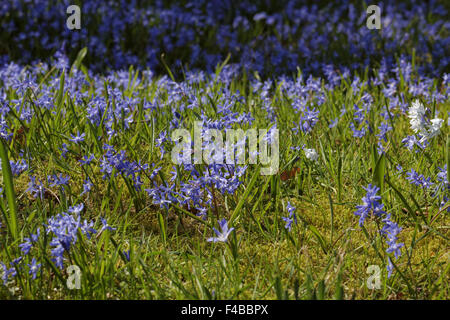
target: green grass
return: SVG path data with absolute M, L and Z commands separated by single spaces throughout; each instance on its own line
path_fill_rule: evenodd
M 424 152 L 414 153 L 401 146 L 401 139 L 412 133 L 406 115 L 398 116 L 398 109 L 392 116 L 385 156 L 379 157 L 376 151 L 376 129 L 381 122 L 380 113 L 386 103 L 380 87 L 364 88 L 374 99 L 368 119 L 375 132 L 360 139 L 354 138 L 348 126 L 353 117 L 352 106 L 361 102 L 362 92 L 355 94 L 346 80 L 332 91 L 326 91 L 326 102 L 320 106 L 319 122 L 309 135 L 297 134 L 291 131 L 293 121 L 298 121 L 299 115 L 293 112 L 291 100 L 274 84 L 270 93 L 280 132 L 280 172 L 272 176 L 260 176 L 257 165 L 250 165 L 237 192 L 229 196 L 213 191 L 218 210 L 210 209 L 207 221 L 198 221 L 188 209 L 172 206 L 167 210 L 161 210 L 144 191 L 136 192 L 129 179 L 120 175 L 103 181 L 98 165 L 81 167 L 78 162 L 81 156 L 92 153 L 99 159 L 103 153 L 102 146 L 107 143 L 115 146 L 116 150 L 126 150 L 128 159 L 164 166 L 155 181 L 160 184 L 169 179 L 171 167 L 170 152 L 161 159 L 155 140 L 161 131 L 168 128 L 172 110 L 187 102 L 185 98 L 159 107 L 153 114 L 144 110 L 141 99 L 167 101 L 167 88 L 154 80 L 149 83 L 130 81 L 128 87 L 119 87 L 124 96 L 139 98 L 130 128 L 125 131 L 123 119 L 117 118 L 112 127 L 121 133 L 108 142 L 104 124 L 98 127 L 87 122 L 85 102 L 77 103 L 63 84 L 70 76 L 52 69 L 50 74 L 42 74 L 38 80 L 47 85 L 50 78 L 60 78 L 62 84 L 53 90 L 54 110 L 35 107 L 36 93 L 28 89 L 21 103 L 33 109 L 34 116 L 29 124 L 10 113 L 8 120 L 14 136 L 8 148 L 4 146 L 1 151 L 2 160 L 19 158 L 19 152 L 24 151 L 31 173 L 45 181 L 48 174 L 63 173 L 72 177 L 66 190 L 53 186 L 43 199 L 35 199 L 25 192 L 30 180 L 26 172 L 14 179 L 15 201 L 8 166 L 3 166 L 2 182 L 6 193 L 0 201 L 9 229 L 0 229 L 0 261 L 9 262 L 20 254 L 18 245 L 50 217 L 77 203 L 84 202 L 83 218 L 95 220 L 97 229 L 101 226 L 99 218 L 104 216 L 116 230 L 93 237 L 91 241 L 82 236 L 67 257 L 66 264 L 77 264 L 82 271 L 81 290 L 71 290 L 66 287 L 67 273 L 56 268 L 50 259 L 48 238 L 43 237 L 31 252 L 43 266 L 34 281 L 25 268 L 17 268 L 17 276 L 5 286 L 0 285 L 0 298 L 15 299 L 333 299 L 449 299 L 448 213 L 440 212 L 437 198 L 408 183 L 405 177 L 395 173 L 396 164 L 401 164 L 405 170 L 413 169 L 435 180 L 437 169 L 449 161 L 448 126 L 444 125 L 441 134 L 435 137 Z M 402 228 L 400 239 L 405 245 L 391 278 L 387 279 L 385 241 L 379 235 L 380 221 L 369 219 L 363 231 L 358 225 L 358 219 L 353 213 L 365 192 L 362 187 L 373 182 L 381 187 L 382 202 Z M 236 79 L 227 87 L 234 93 L 238 90 L 247 102 L 234 104 L 233 111 L 239 113 L 251 111 L 255 119 L 253 128 L 270 128 L 259 92 L 251 93 L 248 81 Z M 193 110 L 187 109 L 181 112 L 187 129 L 191 129 L 201 110 L 211 118 L 217 118 L 216 109 L 226 83 L 212 82 L 195 83 L 189 88 L 190 94 L 200 97 L 199 89 L 210 89 L 212 98 Z M 213 234 L 212 226 L 217 226 L 217 215 L 228 220 L 234 228 L 227 243 L 210 243 L 205 240 Z M 378 265 L 381 270 L 381 289 L 369 290 L 366 285 L 368 265 Z M 297 208 L 298 223 L 289 233 L 284 227 L 287 200 Z M 303 145 L 317 150 L 319 157 L 317 164 L 307 160 L 303 152 L 291 151 L 290 147 Z M 89 176 L 95 185 L 89 195 L 80 196 L 83 180 Z M 282 181 L 279 174 L 296 166 L 301 170 L 293 179 Z M 78 131 L 86 133 L 86 140 L 77 146 L 67 140 Z M 330 121 L 338 116 L 343 103 L 348 107 L 336 128 L 327 128 Z M 70 147 L 66 158 L 61 158 L 59 148 L 64 141 Z M 82 90 L 94 94 L 94 84 L 91 78 Z M 435 105 L 445 118 L 450 104 Z M 142 175 L 144 189 L 151 186 L 148 176 Z M 189 179 L 186 173 L 181 170 L 177 181 Z M 18 98 L 17 93 L 9 88 L 8 99 Z M 130 70 L 130 79 L 140 78 L 136 71 Z M 122 253 L 131 249 L 130 262 Z M 413 99 L 404 88 L 405 99 L 409 102 Z M 111 107 L 116 102 L 107 96 Z M 31 258 L 25 257 L 25 263 L 30 263 Z

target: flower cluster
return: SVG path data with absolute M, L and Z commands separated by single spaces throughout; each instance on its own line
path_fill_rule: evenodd
M 380 189 L 374 185 L 370 184 L 364 188 L 366 191 L 366 195 L 362 198 L 363 204 L 356 206 L 357 210 L 353 213 L 361 218 L 359 220 L 359 224 L 361 227 L 372 212 L 376 217 L 381 218 L 384 224 L 380 233 L 385 236 L 387 240 L 388 247 L 386 251 L 388 253 L 394 253 L 395 258 L 399 258 L 401 254 L 400 249 L 405 245 L 402 243 L 398 243 L 398 235 L 402 229 L 398 225 L 397 223 L 393 222 L 390 213 L 386 213 L 383 209 L 384 205 L 380 202 L 381 198 L 377 193 Z M 390 277 L 392 272 L 392 264 L 389 257 L 388 270 L 388 277 Z
M 22 255 L 10 262 L 11 267 L 7 267 L 6 263 L 0 262 L 0 266 L 3 268 L 2 279 L 5 285 L 17 275 L 17 270 L 24 267 L 24 262 L 26 257 L 30 255 L 31 263 L 27 264 L 29 273 L 34 280 L 42 265 L 35 258 L 47 253 L 39 253 L 42 248 L 41 246 L 48 240 L 44 241 L 44 237 L 49 240 L 51 260 L 58 268 L 63 269 L 65 260 L 64 253 L 69 254 L 72 247 L 76 245 L 79 236 L 78 231 L 89 240 L 97 231 L 94 227 L 94 221 L 81 220 L 80 213 L 84 207 L 83 203 L 69 208 L 67 212 L 63 212 L 49 218 L 42 226 L 37 228 L 35 233 L 23 239 L 26 241 L 18 245 Z M 102 227 L 99 232 L 100 234 L 105 230 L 115 230 L 102 218 Z M 36 248 L 37 256 L 32 256 L 32 249 Z M 45 230 L 41 233 L 41 227 Z
M 385 204 L 380 203 L 381 197 L 376 194 L 380 189 L 376 186 L 372 186 L 372 184 L 367 185 L 369 186 L 363 188 L 366 190 L 366 195 L 362 198 L 363 204 L 356 206 L 357 210 L 358 211 L 354 211 L 355 215 L 359 216 L 359 224 L 361 227 L 372 212 L 376 217 L 380 217 L 385 214 L 383 209 Z
M 285 228 L 289 230 L 287 231 L 291 231 L 292 226 L 292 222 L 293 223 L 297 224 L 297 217 L 295 213 L 296 209 L 296 208 L 291 205 L 289 201 L 288 200 L 287 206 L 286 208 L 289 214 L 289 216 L 287 217 L 282 217 L 282 218 L 286 223 Z
M 77 233 L 79 229 L 89 240 L 92 234 L 97 232 L 93 227 L 94 223 L 92 221 L 88 223 L 86 219 L 81 223 L 81 218 L 78 213 L 74 215 L 63 212 L 53 217 L 49 218 L 46 227 L 46 233 L 54 235 L 50 243 L 51 249 L 52 260 L 58 268 L 63 269 L 64 265 L 63 263 L 65 259 L 63 255 L 66 252 L 70 252 L 71 247 L 76 244 L 78 237 Z
M 201 68 L 210 72 L 230 52 L 233 62 L 246 69 L 257 71 L 261 73 L 289 74 L 298 66 L 307 74 L 321 72 L 330 76 L 333 83 L 340 82 L 339 75 L 333 71 L 344 63 L 352 69 L 362 69 L 378 64 L 382 57 L 388 57 L 391 62 L 399 52 L 404 52 L 411 38 L 415 38 L 416 64 L 421 61 L 420 72 L 438 73 L 445 69 L 449 60 L 445 49 L 448 44 L 448 36 L 438 30 L 448 29 L 445 17 L 447 13 L 445 8 L 437 2 L 425 3 L 416 0 L 408 3 L 385 1 L 379 4 L 383 13 L 381 33 L 372 33 L 363 22 L 367 17 L 365 5 L 345 2 L 339 3 L 306 3 L 295 1 L 286 1 L 276 6 L 269 6 L 263 2 L 242 1 L 236 6 L 231 0 L 169 1 L 154 1 L 151 5 L 138 1 L 126 2 L 85 0 L 81 7 L 82 15 L 81 30 L 68 30 L 61 15 L 71 3 L 69 0 L 59 1 L 50 5 L 48 1 L 42 0 L 29 1 L 9 0 L 0 7 L 0 20 L 4 29 L 0 43 L 8 44 L 7 51 L 11 56 L 0 57 L 0 62 L 10 59 L 18 59 L 27 63 L 61 49 L 65 43 L 66 49 L 76 50 L 86 46 L 91 54 L 89 60 L 92 68 L 99 70 L 107 66 L 117 70 L 125 69 L 130 65 L 163 70 L 158 60 L 163 52 L 172 65 L 189 64 L 190 69 Z M 393 69 L 396 75 L 408 82 L 412 77 L 412 65 L 403 60 L 400 66 Z M 68 58 L 60 53 L 55 58 L 56 67 L 63 68 L 69 65 Z M 133 35 L 139 34 L 139 46 L 129 41 L 131 29 Z M 420 83 L 410 89 L 415 93 L 421 93 Z M 418 57 L 432 57 L 431 64 L 426 58 L 419 61 Z M 35 21 L 39 21 L 39 28 L 35 27 Z
M 431 178 L 426 178 L 423 174 L 419 174 L 413 169 L 411 169 L 409 173 L 408 171 L 406 174 L 407 178 L 406 179 L 412 184 L 417 185 L 415 186 L 420 186 L 425 189 L 429 189 L 433 184 L 433 182 L 431 182 Z
M 442 125 L 444 121 L 444 119 L 436 118 L 429 120 L 426 116 L 427 111 L 425 109 L 423 105 L 419 100 L 415 100 L 412 104 L 408 111 L 408 116 L 410 120 L 411 129 L 420 136 L 418 140 L 414 138 L 410 137 L 405 138 L 403 141 L 408 147 L 411 151 L 412 147 L 411 146 L 415 143 L 422 148 L 426 145 L 429 140 L 439 134 Z

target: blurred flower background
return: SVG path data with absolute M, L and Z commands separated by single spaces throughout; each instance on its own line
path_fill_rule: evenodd
M 85 61 L 91 70 L 126 69 L 132 65 L 158 72 L 165 71 L 161 63 L 162 53 L 168 65 L 179 73 L 184 69 L 210 72 L 231 53 L 230 63 L 235 63 L 240 71 L 257 72 L 262 76 L 289 74 L 296 74 L 298 66 L 305 75 L 325 75 L 337 70 L 342 74 L 356 70 L 381 66 L 388 70 L 401 59 L 400 68 L 405 71 L 404 76 L 407 81 L 411 70 L 410 60 L 414 55 L 419 74 L 438 76 L 449 66 L 449 38 L 448 1 L 378 1 L 381 11 L 381 30 L 369 30 L 366 26 L 367 14 L 361 1 L 247 1 L 215 0 L 181 1 L 144 1 L 134 0 L 108 1 L 7 0 L 0 3 L 0 56 L 3 62 L 10 60 L 25 63 L 47 58 L 59 50 L 68 53 L 72 62 L 80 48 L 87 47 L 89 54 Z M 81 5 L 81 30 L 70 30 L 66 27 L 67 7 L 73 4 Z

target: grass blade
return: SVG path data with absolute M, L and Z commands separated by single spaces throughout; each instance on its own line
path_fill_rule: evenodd
M 8 156 L 7 151 L 5 144 L 4 139 L 1 139 L 0 148 L 0 154 L 1 162 L 2 166 L 3 180 L 5 187 L 5 192 L 9 208 L 9 213 L 6 214 L 8 227 L 12 236 L 14 240 L 18 239 L 18 228 L 17 209 L 16 198 L 14 189 L 12 173 Z

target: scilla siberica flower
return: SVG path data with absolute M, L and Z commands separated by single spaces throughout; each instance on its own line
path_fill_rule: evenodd
M 77 144 L 80 142 L 84 141 L 85 135 L 86 135 L 85 133 L 79 134 L 79 133 L 78 131 L 76 135 L 71 135 L 71 139 L 68 139 L 71 141 Z
M 0 266 L 2 267 L 3 271 L 1 274 L 1 277 L 5 286 L 7 285 L 9 279 L 15 277 L 17 273 L 15 267 L 8 268 L 3 262 L 0 262 Z
M 47 234 L 53 234 L 53 238 L 49 245 L 53 247 L 51 251 L 52 260 L 58 268 L 63 269 L 63 262 L 65 259 L 63 255 L 65 251 L 69 252 L 71 248 L 77 241 L 78 236 L 77 233 L 79 229 L 89 240 L 91 235 L 97 232 L 93 227 L 94 223 L 86 220 L 82 222 L 79 213 L 73 215 L 63 212 L 48 219 L 48 222 L 46 228 Z
M 380 190 L 377 186 L 373 186 L 370 183 L 367 188 L 364 188 L 367 192 L 365 196 L 362 199 L 364 204 L 356 206 L 357 210 L 353 213 L 361 218 L 359 220 L 359 225 L 361 226 L 364 224 L 365 220 L 370 214 L 372 211 L 376 216 L 380 216 L 386 213 L 382 210 L 384 205 L 380 203 L 381 197 L 376 194 Z
M 407 149 L 411 151 L 413 150 L 415 145 L 417 145 L 420 149 L 424 149 L 425 147 L 425 145 L 420 143 L 417 139 L 415 135 L 411 135 L 413 136 L 407 136 L 406 138 L 402 139 L 402 142 Z M 418 152 L 417 150 L 416 152 Z
M 306 108 L 306 110 L 304 114 L 300 119 L 301 120 L 299 124 L 300 129 L 306 134 L 310 132 L 318 121 L 318 117 L 319 113 L 315 108 L 313 110 L 309 110 L 309 108 Z
M 41 180 L 40 179 L 38 184 L 36 181 L 36 177 L 32 176 L 30 176 L 30 179 L 29 186 L 26 191 L 27 192 L 31 194 L 34 198 L 37 198 L 39 196 L 41 199 L 42 201 L 45 189 L 45 188 L 43 185 Z
M 93 185 L 93 184 L 90 180 L 89 178 L 85 180 L 83 184 L 83 192 L 79 195 L 82 195 L 86 193 L 89 193 Z
M 387 242 L 389 246 L 387 250 L 385 251 L 388 253 L 394 253 L 395 258 L 399 258 L 401 254 L 400 248 L 404 246 L 404 244 L 402 243 L 397 243 L 398 239 L 397 236 L 400 232 L 402 229 L 396 223 L 391 220 L 391 216 L 390 214 L 386 214 L 385 218 L 383 219 L 384 225 L 381 231 L 381 233 L 387 237 Z
M 421 174 L 419 174 L 413 169 L 411 169 L 411 171 L 406 173 L 407 178 L 406 179 L 410 181 L 411 184 L 415 184 L 414 185 L 423 187 L 425 189 L 429 189 L 433 184 L 433 182 L 431 182 L 431 178 L 425 178 L 425 176 Z
M 28 169 L 28 166 L 24 159 L 22 159 L 15 162 L 11 160 L 10 159 L 10 163 L 12 174 L 16 177 L 17 177 L 23 172 Z M 1 165 L 1 160 L 0 163 Z
M 282 217 L 282 218 L 286 223 L 285 228 L 289 230 L 287 231 L 291 231 L 293 221 L 296 225 L 297 223 L 297 218 L 295 212 L 296 208 L 291 205 L 289 201 L 288 200 L 287 206 L 286 208 L 289 214 L 289 216 L 287 217 Z
M 393 272 L 394 267 L 390 258 L 388 256 L 388 262 L 387 269 L 388 273 L 388 277 L 389 279 L 392 274 L 392 270 Z
M 29 274 L 33 276 L 32 277 L 33 281 L 36 277 L 37 273 L 39 270 L 41 266 L 41 264 L 37 264 L 37 262 L 35 258 L 32 258 L 31 264 L 28 264 L 29 268 Z
M 217 237 L 211 237 L 206 240 L 209 242 L 226 242 L 229 235 L 234 229 L 233 227 L 229 229 L 227 223 L 228 222 L 224 219 L 223 219 L 219 221 L 219 225 L 221 229 L 221 232 L 220 232 L 215 228 L 213 227 L 214 232 L 216 233 Z
M 353 213 L 361 218 L 359 220 L 359 224 L 361 227 L 371 212 L 378 217 L 383 217 L 382 221 L 384 224 L 380 233 L 387 238 L 387 243 L 389 246 L 386 251 L 388 253 L 394 253 L 395 258 L 399 258 L 401 254 L 400 248 L 405 245 L 402 243 L 397 243 L 398 239 L 397 236 L 402 229 L 396 223 L 391 220 L 391 215 L 387 213 L 383 210 L 383 204 L 380 203 L 381 197 L 376 194 L 380 189 L 376 186 L 369 184 L 367 188 L 364 188 L 367 192 L 363 199 L 363 205 L 356 206 L 357 210 Z M 388 277 L 390 277 L 393 269 L 393 267 L 390 260 L 387 267 L 388 273 Z

